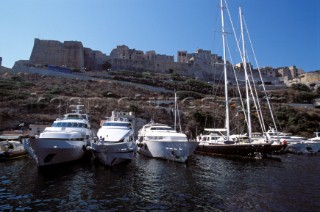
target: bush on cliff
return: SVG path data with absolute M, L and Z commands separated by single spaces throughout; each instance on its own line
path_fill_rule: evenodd
M 295 83 L 297 84 L 293 84 L 292 83 L 291 88 L 295 90 L 300 91 L 310 92 L 311 91 L 309 87 L 307 85 L 300 83 Z

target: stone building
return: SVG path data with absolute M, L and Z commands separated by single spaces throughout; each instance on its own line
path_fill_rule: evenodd
M 242 62 L 241 62 L 239 63 L 238 63 L 234 65 L 236 70 L 238 70 L 240 72 L 244 72 L 244 66 Z M 247 66 L 247 71 L 253 70 L 253 65 L 251 63 L 247 63 L 247 64 L 246 68 Z
M 51 40 L 45 40 L 35 39 L 33 49 L 29 60 L 16 62 L 15 66 L 41 67 L 45 66 L 50 67 L 54 66 L 61 67 L 65 67 L 73 70 L 88 71 L 99 71 L 108 69 L 115 70 L 152 71 L 162 73 L 177 73 L 181 75 L 189 76 L 208 81 L 223 81 L 223 61 L 222 57 L 216 54 L 212 54 L 210 50 L 197 49 L 193 54 L 186 51 L 177 51 L 177 63 L 174 59 L 174 56 L 157 54 L 154 50 L 144 52 L 140 50 L 132 49 L 125 45 L 120 45 L 113 49 L 109 56 L 99 51 L 92 50 L 83 46 L 81 42 L 75 41 L 68 41 L 62 42 Z M 298 80 L 299 82 L 310 81 L 309 75 L 303 75 L 304 71 L 293 66 L 287 67 L 274 68 L 266 66 L 260 69 L 264 79 L 268 80 L 271 84 L 284 83 L 288 85 Z M 235 82 L 233 67 L 237 69 L 237 77 L 240 81 L 244 81 L 243 64 L 239 63 L 234 66 L 227 61 L 228 82 Z M 258 78 L 258 72 L 254 71 L 252 66 L 249 62 L 248 65 L 253 71 L 253 76 Z
M 101 69 L 102 65 L 107 59 L 106 55 L 99 51 L 94 51 L 88 48 L 84 48 L 81 42 L 75 41 L 68 41 L 62 42 L 51 40 L 45 40 L 35 39 L 33 49 L 29 61 L 29 63 L 35 66 L 47 66 L 49 65 L 66 67 L 83 71 L 86 70 L 91 71 L 89 70 Z
M 289 67 L 283 67 L 277 68 L 276 77 L 280 78 L 286 85 L 290 85 L 294 83 L 300 83 L 301 79 L 300 81 L 299 75 L 303 74 L 305 72 L 301 69 L 296 68 L 296 66 L 291 66 Z
M 73 41 L 66 41 L 62 43 L 58 41 L 49 40 L 45 40 L 35 39 L 33 49 L 30 58 L 30 62 L 36 65 L 47 65 L 64 66 L 74 68 L 82 69 L 84 66 L 84 61 L 83 46 L 81 42 Z
M 158 63 L 174 63 L 174 57 L 172 56 L 170 56 L 158 54 L 157 55 L 155 51 L 147 51 L 144 56 L 147 61 L 152 61 Z
M 0 57 L 0 66 L 2 66 L 2 57 Z
M 174 65 L 174 60 L 173 56 L 162 55 L 158 54 L 154 51 L 147 51 L 145 54 L 142 50 L 131 49 L 125 45 L 120 45 L 111 51 L 108 61 L 111 65 L 113 70 L 128 70 L 143 71 L 148 70 L 160 72 L 166 72 L 172 69 L 173 63 Z
M 177 56 L 177 62 L 180 63 L 188 63 L 189 59 L 187 51 L 178 51 Z
M 311 85 L 318 85 L 319 87 L 320 83 L 320 71 L 316 71 L 314 72 L 310 72 L 299 75 L 299 77 L 297 78 L 299 78 L 301 83 L 306 84 L 310 86 Z
M 291 80 L 298 77 L 299 75 L 304 73 L 305 72 L 301 69 L 297 69 L 296 66 L 291 66 L 289 67 L 283 67 L 277 68 L 277 77 L 287 77 L 289 81 L 290 80 Z
M 203 65 L 206 66 L 206 65 L 213 66 L 218 63 L 223 63 L 222 57 L 219 56 L 215 54 L 211 54 L 211 52 L 212 51 L 208 50 L 199 49 L 194 52 L 196 53 L 189 53 L 189 55 L 187 51 L 178 51 L 177 56 L 177 62 L 180 63 L 186 63 L 197 64 L 201 66 Z
M 277 77 L 277 70 L 272 67 L 268 66 L 267 66 L 260 68 L 260 70 L 261 74 L 266 76 L 269 77 Z
M 131 49 L 129 49 L 129 47 L 125 45 L 120 45 L 111 51 L 110 55 L 110 59 L 121 59 L 126 60 L 143 61 L 144 59 L 144 52 L 139 50 Z

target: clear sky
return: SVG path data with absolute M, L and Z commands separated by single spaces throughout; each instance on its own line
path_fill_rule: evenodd
M 145 51 L 154 50 L 159 54 L 174 55 L 176 60 L 177 50 L 185 50 L 190 53 L 200 49 L 211 50 L 214 54 L 222 55 L 220 10 L 218 0 L 0 0 L 0 7 L 0 55 L 3 66 L 12 67 L 16 60 L 29 60 L 35 38 L 46 40 L 71 41 L 81 41 L 85 47 L 95 50 L 99 50 L 108 55 L 118 45 L 126 45 L 132 48 Z M 296 65 L 306 71 L 320 70 L 320 0 L 227 0 L 237 31 L 239 27 L 238 6 L 242 6 L 246 22 L 260 67 L 265 66 L 271 66 L 275 67 Z

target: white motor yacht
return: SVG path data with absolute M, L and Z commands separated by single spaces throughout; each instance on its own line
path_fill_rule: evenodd
M 307 140 L 306 145 L 308 147 L 306 147 L 309 151 L 316 152 L 320 152 L 320 132 L 315 132 L 315 134 L 316 136 Z
M 277 131 L 275 128 L 270 127 L 268 131 L 265 134 L 265 139 L 269 141 L 270 142 L 284 142 L 289 144 L 293 142 L 300 142 L 306 140 L 304 137 L 296 136 L 294 136 L 290 133 L 286 133 Z
M 97 135 L 99 139 L 97 142 L 91 144 L 94 156 L 101 162 L 105 165 L 110 166 L 125 162 L 130 162 L 133 158 L 136 151 L 136 143 L 134 137 L 134 130 L 131 122 L 126 118 L 120 115 L 124 113 L 112 111 L 112 116 L 106 120 L 98 131 Z
M 170 160 L 185 163 L 189 157 L 195 150 L 199 143 L 195 141 L 189 141 L 184 133 L 179 133 L 167 125 L 151 122 L 143 126 L 140 130 L 138 134 L 138 152 L 145 156 Z
M 50 127 L 46 127 L 40 135 L 30 139 L 25 139 L 23 142 L 26 149 L 29 153 L 35 160 L 39 167 L 73 161 L 83 158 L 85 154 L 87 146 L 93 141 L 94 136 L 90 126 L 89 117 L 87 114 L 80 113 L 82 105 L 75 105 L 76 109 L 71 113 L 65 114 L 63 118 L 57 118 Z
M 315 137 L 308 139 L 306 139 L 300 140 L 296 142 L 292 142 L 288 143 L 288 146 L 287 151 L 291 153 L 303 154 L 304 153 L 315 153 L 320 152 L 320 132 L 315 132 Z

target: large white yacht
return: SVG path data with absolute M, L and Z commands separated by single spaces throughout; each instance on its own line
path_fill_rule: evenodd
M 184 163 L 195 150 L 199 143 L 195 141 L 189 141 L 184 133 L 179 133 L 175 130 L 167 125 L 151 122 L 143 126 L 140 130 L 138 134 L 138 152 L 145 156 L 175 161 Z
M 320 132 L 315 132 L 315 137 L 307 139 L 299 140 L 295 142 L 288 142 L 287 152 L 292 153 L 302 154 L 307 153 L 319 153 L 320 151 Z
M 124 113 L 113 111 L 112 116 L 107 118 L 103 123 L 97 134 L 99 140 L 91 144 L 94 156 L 101 162 L 105 165 L 110 166 L 125 162 L 130 162 L 133 158 L 136 151 L 136 143 L 134 137 L 134 130 L 131 122 L 125 117 L 121 117 Z
M 275 128 L 270 127 L 268 131 L 264 134 L 265 139 L 269 141 L 270 142 L 279 142 L 283 143 L 284 142 L 290 144 L 290 143 L 301 142 L 305 140 L 306 140 L 306 138 L 298 136 L 294 136 L 290 133 L 286 133 L 277 131 Z
M 315 132 L 315 137 L 308 139 L 306 147 L 307 149 L 313 152 L 320 152 L 320 132 Z
M 63 118 L 57 118 L 50 127 L 46 127 L 40 135 L 33 138 L 23 140 L 24 145 L 29 154 L 34 158 L 36 162 L 39 167 L 73 161 L 83 158 L 85 154 L 86 148 L 93 140 L 94 136 L 90 126 L 89 117 L 87 114 L 80 113 L 82 105 L 75 105 L 76 109 L 71 113 L 65 114 Z

